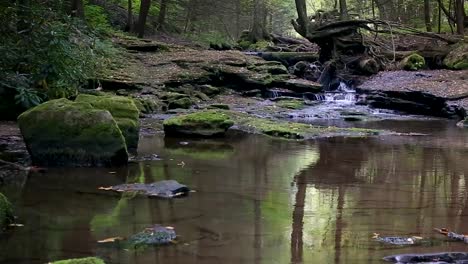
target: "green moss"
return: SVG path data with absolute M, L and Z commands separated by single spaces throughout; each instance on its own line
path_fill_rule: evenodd
M 251 44 L 249 47 L 249 50 L 260 51 L 266 51 L 269 46 L 272 46 L 272 43 L 268 41 L 264 40 Z
M 444 60 L 444 63 L 448 68 L 456 70 L 463 70 L 468 69 L 468 44 L 464 43 L 461 43 L 457 45 L 456 44 L 454 49 L 450 52 Z
M 170 101 L 168 105 L 168 109 L 189 109 L 193 104 L 192 100 L 190 98 L 186 97 L 184 98 L 179 99 L 172 101 Z
M 277 106 L 284 108 L 291 109 L 301 109 L 305 108 L 305 104 L 303 100 L 283 100 L 278 102 L 277 101 Z
M 225 133 L 227 129 L 233 125 L 234 123 L 227 114 L 219 111 L 213 110 L 205 110 L 207 111 L 202 111 L 191 114 L 178 116 L 165 120 L 163 124 L 166 134 L 189 134 L 194 135 L 209 136 L 221 134 Z
M 172 149 L 167 149 L 168 153 L 172 155 L 181 155 L 190 157 L 195 159 L 202 160 L 222 160 L 230 158 L 233 154 L 233 150 L 202 150 L 190 148 L 176 148 Z
M 51 264 L 104 264 L 106 263 L 102 260 L 98 258 L 94 257 L 87 257 L 89 258 L 73 259 L 63 260 L 59 261 L 51 262 Z
M 8 200 L 1 192 L 0 195 L 0 231 L 6 227 L 9 224 L 13 222 L 13 212 L 11 203 Z
M 73 102 L 66 99 L 60 99 L 47 102 L 29 110 L 19 116 L 18 121 L 22 134 L 34 163 L 40 165 L 74 165 L 72 166 L 122 164 L 127 162 L 128 156 L 124 137 L 112 115 L 106 110 L 96 109 L 88 103 L 82 102 Z
M 421 56 L 421 55 L 414 53 L 416 54 L 412 54 L 407 57 L 403 59 L 402 63 L 403 67 L 403 69 L 410 71 L 415 71 L 424 68 L 426 63 L 424 57 Z
M 243 50 L 245 50 L 249 49 L 249 48 L 252 44 L 253 43 L 247 40 L 240 40 L 238 43 L 238 47 Z
M 88 103 L 95 108 L 99 109 L 108 110 L 115 119 L 125 138 L 126 142 L 128 148 L 138 148 L 139 130 L 139 111 L 135 103 L 132 99 L 126 97 L 116 96 L 97 96 L 81 94 L 76 98 L 76 102 L 81 102 Z
M 230 110 L 230 106 L 226 104 L 212 104 L 207 108 L 212 109 L 217 109 Z

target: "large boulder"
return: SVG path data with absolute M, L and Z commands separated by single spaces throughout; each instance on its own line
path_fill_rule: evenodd
M 138 147 L 139 135 L 139 111 L 133 100 L 127 97 L 117 96 L 96 96 L 84 94 L 80 94 L 75 101 L 78 102 L 83 102 L 91 104 L 96 109 L 108 110 L 111 114 L 117 123 L 125 138 L 126 144 L 129 149 L 135 149 Z
M 456 70 L 464 70 L 468 69 L 468 43 L 461 43 L 463 44 L 458 44 L 458 46 L 450 52 L 444 60 L 444 63 L 448 68 Z
M 208 110 L 190 114 L 173 117 L 165 120 L 163 124 L 166 135 L 180 135 L 205 136 L 210 136 L 223 135 L 227 130 L 229 128 L 234 125 L 234 123 L 229 116 L 221 111 L 212 110 Z
M 34 164 L 45 166 L 104 166 L 126 164 L 128 160 L 127 146 L 121 131 L 109 111 L 94 108 L 89 103 L 81 102 L 73 102 L 66 99 L 59 99 L 44 103 L 25 112 L 19 116 L 18 121 L 20 129 Z
M 13 215 L 12 206 L 11 204 L 5 196 L 1 193 L 0 194 L 0 232 L 9 224 L 13 222 Z

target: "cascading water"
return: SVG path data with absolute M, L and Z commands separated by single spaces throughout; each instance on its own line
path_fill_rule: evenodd
M 345 82 L 340 82 L 340 84 L 336 91 L 331 92 L 327 92 L 320 94 L 315 94 L 315 100 L 318 101 L 329 102 L 333 102 L 345 104 L 354 104 L 356 101 L 356 91 L 351 88 L 344 83 Z

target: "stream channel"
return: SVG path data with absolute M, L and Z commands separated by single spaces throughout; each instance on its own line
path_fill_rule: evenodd
M 16 228 L 0 241 L 0 263 L 32 264 L 77 257 L 97 256 L 112 264 L 162 263 L 167 264 L 210 263 L 383 263 L 382 258 L 388 255 L 408 253 L 425 253 L 447 251 L 468 251 L 468 244 L 449 241 L 431 230 L 435 227 L 446 227 L 459 232 L 468 232 L 468 130 L 455 127 L 455 122 L 443 119 L 411 118 L 390 119 L 356 123 L 318 120 L 312 122 L 383 129 L 404 133 L 422 133 L 426 136 L 386 136 L 366 138 L 332 138 L 307 141 L 289 141 L 254 135 L 230 134 L 225 139 L 209 140 L 165 139 L 162 134 L 141 137 L 138 153 L 140 157 L 157 154 L 161 159 L 133 162 L 126 168 L 97 169 L 93 168 L 65 169 L 50 169 L 45 172 L 20 175 L 0 188 L 15 205 L 18 222 L 25 226 Z M 196 190 L 187 197 L 170 200 L 100 191 L 99 187 L 131 182 L 149 183 L 172 178 Z M 177 244 L 140 250 L 132 250 L 96 243 L 102 239 L 119 236 L 128 237 L 154 224 L 174 227 L 179 237 Z M 424 243 L 402 247 L 387 245 L 372 239 L 373 232 L 385 236 L 422 236 Z M 292 118 L 301 118 L 296 112 Z

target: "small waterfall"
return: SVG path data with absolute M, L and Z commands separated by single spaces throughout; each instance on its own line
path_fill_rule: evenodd
M 326 92 L 322 94 L 314 94 L 316 101 L 331 102 L 343 103 L 347 104 L 351 104 L 356 102 L 356 91 L 351 88 L 341 81 L 340 84 L 336 91 L 330 92 Z

